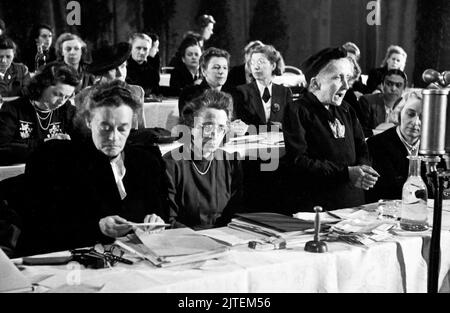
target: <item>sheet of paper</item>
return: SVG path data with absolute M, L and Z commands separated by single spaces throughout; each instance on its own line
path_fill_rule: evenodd
M 265 238 L 265 236 L 255 234 L 251 234 L 247 232 L 241 231 L 227 227 L 223 227 L 221 228 L 217 228 L 199 231 L 196 233 L 212 238 L 229 245 L 232 246 L 240 245 L 244 244 L 248 244 L 249 241 Z
M 182 228 L 180 229 L 166 230 L 160 233 L 153 234 L 143 233 L 136 233 L 136 234 L 145 246 L 159 257 L 165 257 L 189 255 L 211 251 L 219 249 L 224 246 L 205 236 L 197 234 L 196 232 L 188 228 Z
M 295 214 L 292 216 L 294 217 L 302 220 L 314 222 L 315 220 L 316 213 L 310 212 L 299 212 Z M 331 216 L 325 212 L 321 212 L 323 213 L 319 213 L 320 217 L 321 223 L 334 223 L 340 221 L 338 220 L 341 220 Z M 337 214 L 335 214 L 339 216 L 341 215 Z

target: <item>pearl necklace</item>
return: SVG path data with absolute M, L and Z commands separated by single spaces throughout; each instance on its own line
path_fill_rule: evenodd
M 212 158 L 209 162 L 209 163 L 205 172 L 201 172 L 196 165 L 194 161 L 192 161 L 192 163 L 194 166 L 194 167 L 198 173 L 202 176 L 206 175 L 210 168 L 213 160 Z
M 38 118 L 38 122 L 42 130 L 47 131 L 49 128 L 51 123 L 52 117 L 54 111 L 53 110 L 46 112 L 42 112 L 41 109 L 40 111 L 34 103 L 33 105 L 35 109 L 37 118 Z M 48 118 L 48 122 L 46 127 L 43 126 L 41 121 L 43 121 L 47 120 Z M 48 114 L 44 117 L 41 117 L 39 114 L 39 112 L 46 113 Z

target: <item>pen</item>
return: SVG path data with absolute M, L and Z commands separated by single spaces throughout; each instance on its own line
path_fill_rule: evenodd
M 152 226 L 167 227 L 171 226 L 170 224 L 162 223 L 138 223 L 128 222 L 127 224 L 132 226 L 141 227 L 148 226 Z
M 337 219 L 341 219 L 339 220 L 343 219 L 339 216 L 333 213 L 326 210 L 325 212 L 332 217 L 336 218 Z

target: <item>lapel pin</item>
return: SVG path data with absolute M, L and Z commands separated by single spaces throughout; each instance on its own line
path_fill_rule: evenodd
M 280 111 L 280 105 L 277 103 L 276 103 L 272 105 L 272 110 L 275 114 L 276 113 Z

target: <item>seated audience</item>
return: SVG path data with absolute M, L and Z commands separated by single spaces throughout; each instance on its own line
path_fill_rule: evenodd
M 53 40 L 53 31 L 50 25 L 44 24 L 37 24 L 31 29 L 30 36 L 27 49 L 23 51 L 24 55 L 23 60 L 25 64 L 29 69 L 31 71 L 36 72 L 39 67 L 56 60 L 56 52 L 54 46 L 52 46 Z M 42 53 L 45 57 L 45 61 L 42 60 L 36 64 L 36 59 L 37 53 L 39 49 L 42 49 Z
M 175 67 L 171 74 L 170 81 L 170 86 L 172 95 L 179 96 L 183 88 L 193 85 L 198 85 L 202 82 L 201 76 L 199 70 L 199 60 L 202 52 L 197 40 L 190 37 L 187 37 L 180 46 L 179 50 L 179 54 L 181 57 L 182 62 Z
M 369 157 L 367 145 L 359 122 L 355 113 L 347 103 L 342 101 L 349 87 L 349 82 L 354 76 L 355 68 L 359 67 L 354 58 L 347 55 L 346 51 L 341 48 L 325 48 L 307 59 L 301 66 L 308 83 L 308 88 L 301 96 L 298 101 L 290 103 L 285 112 L 283 127 L 286 153 L 290 176 L 291 196 L 291 206 L 294 211 L 312 211 L 314 206 L 321 206 L 327 210 L 358 206 L 365 203 L 363 190 L 371 189 L 376 183 L 378 175 L 369 165 Z
M 380 174 L 380 178 L 374 188 L 365 193 L 367 202 L 375 202 L 381 199 L 401 199 L 403 185 L 408 177 L 409 163 L 407 156 L 417 156 L 419 151 L 421 130 L 422 102 L 422 94 L 417 91 L 413 91 L 405 95 L 404 105 L 401 109 L 399 115 L 399 125 L 391 128 L 384 132 L 368 139 L 367 142 L 374 169 Z
M 236 154 L 229 154 L 219 148 L 229 128 L 230 119 L 232 112 L 232 99 L 230 95 L 208 88 L 200 97 L 193 100 L 185 106 L 183 113 L 183 122 L 188 127 L 184 135 L 185 145 L 179 149 L 165 155 L 167 174 L 169 181 L 169 200 L 171 220 L 178 226 L 184 225 L 196 229 L 226 226 L 233 214 L 240 210 L 242 199 L 242 171 Z
M 292 95 L 290 89 L 284 86 L 275 84 L 272 81 L 276 75 L 281 75 L 284 70 L 284 62 L 280 53 L 272 45 L 266 45 L 255 48 L 251 51 L 249 61 L 249 67 L 255 80 L 254 82 L 244 85 L 238 86 L 234 96 L 234 105 L 235 117 L 240 120 L 249 125 L 266 125 L 270 126 L 274 125 L 281 129 L 283 116 L 285 108 L 292 101 Z
M 24 64 L 13 62 L 16 52 L 16 45 L 11 39 L 5 36 L 0 36 L 0 96 L 4 97 L 21 96 L 25 93 L 24 87 L 27 85 L 30 79 L 30 75 L 28 69 Z
M 94 85 L 105 83 L 114 80 L 119 80 L 124 81 L 127 76 L 127 59 L 129 58 L 131 51 L 131 45 L 125 42 L 121 42 L 113 46 L 105 43 L 98 49 L 92 52 L 92 61 L 85 70 L 93 76 Z M 134 97 L 139 100 L 139 107 L 135 111 L 136 115 L 133 118 L 133 122 L 132 129 L 145 128 L 145 125 L 143 115 L 144 91 L 141 86 L 133 85 L 129 85 Z M 93 90 L 92 87 L 87 87 L 75 96 L 75 102 L 78 111 L 86 106 L 86 101 L 89 97 L 89 93 Z M 76 122 L 79 129 L 86 127 L 84 120 L 77 120 Z
M 160 80 L 161 64 L 161 60 L 159 52 L 159 48 L 160 44 L 159 37 L 158 35 L 154 33 L 150 33 L 149 35 L 152 40 L 152 46 L 150 50 L 149 56 L 147 59 L 153 71 L 153 74 L 155 78 L 155 84 L 152 90 L 153 95 L 154 94 L 159 94 L 160 92 L 160 88 L 159 84 Z
M 159 69 L 154 69 L 149 61 L 149 55 L 152 49 L 152 39 L 147 35 L 143 33 L 135 33 L 130 37 L 131 51 L 131 55 L 127 63 L 127 74 L 126 79 L 127 83 L 141 86 L 144 90 L 147 96 L 156 92 L 159 85 Z
M 24 217 L 23 233 L 19 239 L 18 248 L 21 254 L 33 254 L 91 246 L 99 242 L 106 243 L 113 242 L 115 238 L 128 234 L 134 228 L 127 222 L 163 222 L 167 212 L 167 186 L 165 182 L 164 164 L 160 154 L 153 154 L 139 147 L 126 145 L 132 124 L 133 112 L 139 105 L 127 84 L 118 80 L 94 86 L 87 104 L 86 111 L 78 113 L 85 117 L 91 137 L 90 142 L 68 141 L 53 141 L 45 144 L 37 150 L 27 164 L 25 173 L 30 191 L 27 212 Z
M 85 60 L 87 52 L 87 46 L 85 42 L 78 36 L 70 33 L 62 33 L 58 38 L 55 45 L 56 50 L 57 60 L 66 64 L 70 66 L 76 70 L 80 78 L 80 84 L 78 88 L 77 87 L 77 92 L 82 89 L 93 84 L 93 79 L 92 75 L 86 72 L 86 65 Z
M 365 136 L 368 137 L 373 135 L 373 129 L 374 129 L 385 123 L 390 123 L 397 124 L 397 114 L 394 113 L 396 106 L 402 98 L 403 93 L 407 84 L 407 78 L 405 73 L 400 70 L 388 70 L 383 77 L 382 88 L 382 93 L 378 93 L 369 95 L 365 95 L 360 98 L 359 103 L 363 116 L 361 122 Z
M 395 45 L 390 45 L 387 49 L 386 55 L 384 59 L 381 64 L 381 67 L 370 70 L 368 74 L 367 87 L 366 93 L 382 92 L 382 86 L 383 78 L 385 74 L 388 70 L 395 69 L 399 70 L 404 71 L 405 69 L 407 58 L 407 54 L 403 48 L 399 46 Z
M 206 50 L 202 55 L 200 59 L 200 66 L 203 78 L 203 79 L 200 85 L 189 86 L 183 89 L 179 97 L 178 105 L 180 116 L 187 102 L 201 95 L 206 89 L 213 89 L 219 91 L 229 92 L 230 91 L 223 87 L 227 80 L 230 59 L 230 55 L 227 51 L 215 48 L 212 47 Z
M 22 163 L 26 161 L 33 150 L 44 142 L 50 139 L 69 139 L 73 132 L 73 118 L 75 114 L 75 109 L 68 100 L 73 96 L 75 88 L 79 83 L 78 75 L 72 68 L 60 63 L 49 63 L 31 79 L 28 89 L 29 95 L 21 97 L 13 101 L 4 103 L 0 111 L 0 164 Z
M 248 65 L 250 58 L 250 54 L 252 50 L 256 48 L 265 45 L 261 41 L 257 40 L 256 41 L 252 41 L 245 46 L 244 51 L 244 63 L 236 66 L 232 67 L 229 73 L 227 81 L 225 87 L 230 89 L 236 87 L 240 85 L 248 84 L 254 81 L 251 71 Z

